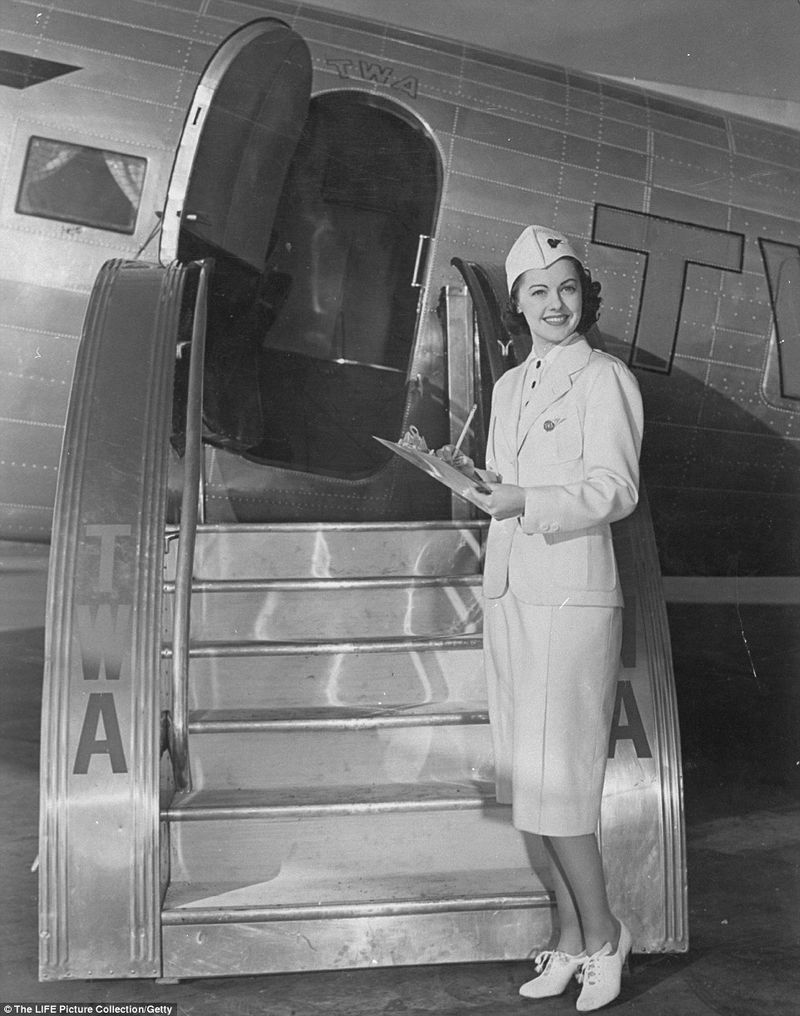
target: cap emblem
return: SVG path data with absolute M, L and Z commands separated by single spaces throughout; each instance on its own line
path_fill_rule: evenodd
M 550 247 L 554 249 L 560 244 L 562 243 L 562 240 L 558 238 L 547 238 L 547 242 Z

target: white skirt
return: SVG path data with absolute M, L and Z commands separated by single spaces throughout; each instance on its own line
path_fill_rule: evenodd
M 598 824 L 620 659 L 622 620 L 621 607 L 532 605 L 519 600 L 509 591 L 501 597 L 484 600 L 484 654 L 498 802 L 513 805 L 512 822 L 518 829 L 542 835 L 569 836 L 593 833 Z

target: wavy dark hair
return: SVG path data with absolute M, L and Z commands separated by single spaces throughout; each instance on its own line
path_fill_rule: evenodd
M 593 280 L 590 271 L 574 258 L 568 258 L 576 266 L 582 297 L 582 313 L 576 331 L 581 334 L 585 334 L 597 321 L 600 315 L 600 307 L 602 300 L 600 295 L 601 284 Z M 517 290 L 521 276 L 515 281 L 503 315 L 503 319 L 506 329 L 512 337 L 523 335 L 530 337 L 530 330 L 523 314 L 517 311 Z

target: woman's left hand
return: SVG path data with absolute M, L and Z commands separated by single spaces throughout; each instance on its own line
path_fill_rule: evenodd
M 498 521 L 523 515 L 525 510 L 525 492 L 523 488 L 513 484 L 500 483 L 496 484 L 488 483 L 487 486 L 491 487 L 491 494 L 474 493 L 474 501 L 482 507 L 494 518 Z

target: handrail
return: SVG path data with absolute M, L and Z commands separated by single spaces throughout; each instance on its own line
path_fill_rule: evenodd
M 169 729 L 169 747 L 176 789 L 190 791 L 192 786 L 188 741 L 188 683 L 190 614 L 194 557 L 199 506 L 202 465 L 203 380 L 206 336 L 208 279 L 213 268 L 213 259 L 201 260 L 193 322 L 185 426 L 184 478 L 181 503 L 172 626 L 172 708 Z

